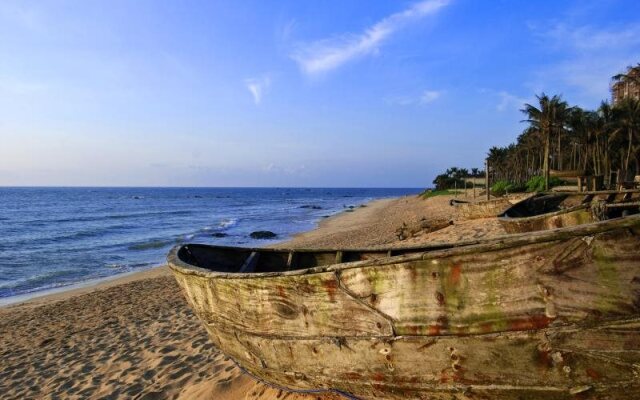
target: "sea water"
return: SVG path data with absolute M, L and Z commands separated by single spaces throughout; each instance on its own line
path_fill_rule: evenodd
M 172 246 L 181 243 L 200 243 L 239 246 L 262 246 L 285 240 L 297 233 L 312 229 L 323 218 L 363 204 L 371 200 L 419 193 L 419 189 L 335 188 L 35 188 L 0 188 L 0 299 L 61 287 L 163 264 L 167 253 Z M 273 240 L 257 240 L 250 237 L 252 231 L 270 230 L 278 235 Z

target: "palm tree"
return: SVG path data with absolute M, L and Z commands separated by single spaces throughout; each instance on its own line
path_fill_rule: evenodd
M 562 146 L 563 138 L 565 138 L 567 130 L 567 124 L 573 111 L 573 107 L 569 107 L 566 101 L 557 101 L 555 109 L 554 122 L 551 133 L 555 133 L 557 140 L 557 161 L 556 166 L 558 170 L 563 170 L 563 161 L 564 155 L 562 151 Z
M 613 107 L 613 123 L 615 127 L 610 138 L 613 140 L 619 137 L 621 139 L 626 134 L 624 146 L 626 144 L 626 158 L 624 155 L 624 147 L 619 147 L 621 158 L 621 167 L 624 172 L 625 178 L 628 173 L 632 151 L 636 153 L 639 146 L 638 137 L 640 134 L 640 100 L 631 98 L 624 98 Z M 636 154 L 634 158 L 636 163 L 636 174 L 638 171 L 638 155 Z
M 487 160 L 489 168 L 489 172 L 491 173 L 493 181 L 498 180 L 503 178 L 503 174 L 506 157 L 506 148 L 504 148 L 493 146 L 495 147 L 490 148 L 487 156 Z
M 530 123 L 531 127 L 540 132 L 541 136 L 543 137 L 544 143 L 543 170 L 545 182 L 545 190 L 549 190 L 549 165 L 551 134 L 555 131 L 559 136 L 564 129 L 564 125 L 568 112 L 569 107 L 566 102 L 561 99 L 561 96 L 555 95 L 551 98 L 544 93 L 536 96 L 539 103 L 539 108 L 529 104 L 525 104 L 525 108 L 521 110 L 528 118 L 523 121 Z

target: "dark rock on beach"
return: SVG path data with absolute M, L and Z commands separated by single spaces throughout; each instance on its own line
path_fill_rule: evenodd
M 269 239 L 277 237 L 277 234 L 274 233 L 270 231 L 255 231 L 250 234 L 250 238 L 257 239 Z

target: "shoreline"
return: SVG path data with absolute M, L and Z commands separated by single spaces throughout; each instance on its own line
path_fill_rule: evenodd
M 28 304 L 35 305 L 43 304 L 49 301 L 58 301 L 67 299 L 71 297 L 84 294 L 137 280 L 146 279 L 166 274 L 170 276 L 170 272 L 166 264 L 161 264 L 139 270 L 126 272 L 100 278 L 91 279 L 56 288 L 52 288 L 1 298 L 0 299 L 0 311 L 4 308 L 9 308 Z M 325 218 L 319 218 L 314 228 L 294 234 L 294 235 L 276 243 L 270 244 L 264 247 L 283 247 L 295 242 L 297 238 L 305 237 L 310 234 L 313 237 L 318 234 L 314 232 L 324 227 L 323 230 L 335 223 L 334 220 L 338 219 L 346 214 L 351 214 L 357 210 L 397 199 L 397 197 L 387 198 L 375 199 L 356 207 L 350 212 L 346 209 L 338 212 Z
M 159 270 L 166 267 L 166 265 L 158 265 L 140 270 L 126 272 L 100 278 L 92 279 L 56 288 L 52 288 L 3 298 L 0 298 L 0 309 L 13 307 L 27 304 L 31 304 L 35 305 L 49 301 L 54 301 L 63 300 L 71 297 L 88 293 L 98 289 L 107 288 L 130 282 L 139 279 L 145 279 L 156 276 Z
M 377 199 L 362 204 L 352 209 L 346 209 L 317 221 L 316 226 L 312 229 L 297 233 L 285 240 L 266 246 L 272 248 L 280 247 L 297 246 L 298 243 L 326 235 L 328 231 L 336 230 L 340 229 L 343 223 L 348 223 L 349 220 L 354 219 L 354 214 L 356 219 L 367 218 L 361 214 L 382 209 L 390 203 L 407 196 Z

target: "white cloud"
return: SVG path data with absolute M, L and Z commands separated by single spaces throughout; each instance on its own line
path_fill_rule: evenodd
M 444 91 L 438 90 L 425 90 L 418 96 L 397 96 L 384 99 L 388 104 L 392 105 L 407 106 L 419 104 L 422 105 L 426 105 L 432 103 L 441 97 L 444 93 Z
M 524 103 L 530 103 L 530 100 L 522 97 L 519 97 L 505 91 L 501 91 L 496 94 L 500 97 L 500 101 L 496 107 L 497 110 L 502 112 L 508 109 L 516 109 L 518 110 L 524 108 Z
M 0 21 L 4 20 L 31 31 L 39 31 L 43 30 L 44 24 L 44 20 L 42 12 L 33 5 L 27 5 L 23 2 L 15 3 L 9 3 L 5 2 L 0 4 Z
M 291 56 L 298 64 L 304 73 L 311 75 L 321 74 L 337 68 L 354 58 L 377 53 L 383 41 L 407 23 L 436 13 L 448 4 L 450 0 L 428 0 L 422 1 L 403 11 L 391 15 L 381 20 L 358 34 L 346 34 L 336 38 L 319 40 L 299 47 Z
M 267 77 L 257 79 L 255 78 L 245 79 L 245 85 L 247 89 L 251 94 L 253 98 L 256 105 L 261 104 L 263 97 L 267 91 L 271 84 L 271 78 Z
M 441 97 L 442 93 L 441 91 L 431 90 L 425 90 L 421 96 L 420 99 L 420 103 L 423 104 L 428 104 L 433 102 L 439 98 Z
M 289 41 L 297 25 L 297 21 L 294 19 L 290 19 L 280 28 L 278 34 L 278 38 L 281 42 L 286 43 Z
M 592 26 L 571 24 L 561 22 L 546 26 L 530 26 L 534 34 L 541 39 L 541 45 L 554 52 L 558 52 L 557 62 L 537 71 L 537 79 L 532 86 L 538 91 L 564 84 L 577 89 L 582 93 L 582 99 L 571 98 L 583 105 L 593 106 L 597 101 L 609 97 L 609 86 L 612 75 L 623 72 L 626 66 L 637 63 L 640 52 L 640 24 L 630 24 L 623 26 L 619 26 L 597 28 Z
M 640 25 L 631 25 L 624 27 L 617 27 L 614 29 L 598 29 L 588 26 L 571 26 L 564 23 L 558 23 L 544 33 L 540 33 L 541 36 L 551 38 L 557 45 L 581 51 L 590 51 L 602 49 L 607 49 L 607 50 L 623 48 L 640 44 Z
M 283 166 L 278 165 L 273 163 L 270 163 L 262 167 L 262 171 L 267 174 L 284 175 L 302 175 L 306 173 L 306 166 L 303 164 Z

